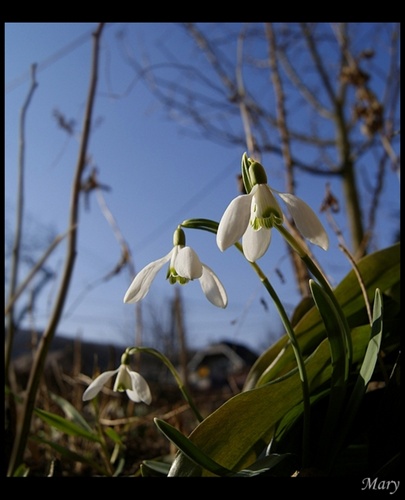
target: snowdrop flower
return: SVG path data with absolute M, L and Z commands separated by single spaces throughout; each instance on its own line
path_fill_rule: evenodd
M 313 243 L 326 250 L 329 243 L 327 234 L 318 218 L 311 208 L 299 198 L 289 193 L 280 193 L 270 188 L 267 183 L 267 176 L 261 164 L 248 159 L 250 163 L 248 173 L 252 188 L 248 194 L 241 195 L 231 201 L 220 221 L 216 238 L 219 249 L 223 251 L 242 238 L 243 251 L 246 258 L 252 263 L 262 257 L 269 247 L 271 236 L 271 229 L 282 225 L 284 220 L 283 213 L 273 193 L 277 193 L 286 204 L 297 227 L 303 236 Z
M 124 303 L 132 303 L 140 301 L 146 296 L 155 277 L 165 263 L 170 262 L 168 269 L 167 276 L 168 281 L 172 284 L 176 283 L 185 284 L 191 280 L 198 279 L 202 289 L 208 300 L 218 307 L 225 308 L 227 304 L 227 294 L 222 284 L 214 272 L 206 265 L 202 263 L 194 250 L 190 247 L 185 245 L 185 233 L 179 226 L 174 233 L 172 250 L 165 256 L 149 264 L 138 273 L 128 289 L 124 297 Z
M 152 399 L 149 387 L 145 379 L 138 373 L 129 369 L 129 355 L 124 353 L 121 360 L 121 365 L 115 370 L 105 372 L 101 374 L 91 383 L 82 396 L 83 402 L 94 398 L 101 390 L 106 383 L 115 375 L 117 374 L 114 385 L 113 390 L 117 392 L 123 392 L 125 391 L 130 399 L 135 402 L 143 402 L 149 405 Z

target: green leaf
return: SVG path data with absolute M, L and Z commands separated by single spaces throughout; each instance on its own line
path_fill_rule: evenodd
M 400 281 L 400 243 L 399 243 L 385 249 L 369 255 L 359 260 L 357 266 L 363 280 L 368 299 L 372 302 L 377 287 L 383 293 L 395 289 Z M 246 380 L 244 390 L 249 390 L 260 384 L 274 380 L 281 375 L 289 372 L 295 365 L 295 357 L 286 334 L 264 352 L 253 366 Z M 355 273 L 352 269 L 334 290 L 336 298 L 342 308 L 350 328 L 358 327 L 368 322 L 367 312 L 362 291 Z M 295 325 L 294 329 L 304 356 L 310 354 L 326 336 L 325 328 L 320 314 L 316 307 L 312 307 Z
M 83 454 L 76 453 L 65 447 L 60 445 L 54 441 L 50 441 L 39 436 L 35 435 L 36 436 L 30 436 L 31 440 L 44 444 L 50 447 L 57 452 L 63 457 L 74 462 L 85 463 L 89 465 L 95 470 L 102 474 L 102 475 L 106 475 L 106 470 L 100 467 L 98 463 L 94 461 L 89 457 Z
M 317 307 L 324 322 L 327 335 L 330 347 L 331 355 L 332 372 L 331 377 L 331 388 L 329 396 L 329 403 L 320 440 L 320 455 L 327 455 L 336 432 L 336 428 L 342 411 L 349 374 L 350 364 L 350 347 L 348 342 L 346 328 L 339 313 L 335 307 L 331 300 L 322 287 L 310 279 L 310 288 Z M 321 458 L 319 463 L 323 463 L 323 458 Z
M 63 411 L 67 419 L 73 422 L 80 427 L 85 430 L 91 433 L 92 429 L 87 422 L 72 404 L 60 396 L 53 393 L 51 393 L 51 397 L 54 402 L 58 404 Z
M 375 293 L 375 298 L 373 306 L 373 318 L 371 330 L 371 335 L 364 360 L 360 370 L 358 381 L 359 386 L 365 390 L 366 386 L 370 380 L 374 370 L 377 360 L 381 345 L 383 329 L 383 313 L 381 292 L 378 288 Z
M 25 464 L 21 464 L 16 470 L 13 475 L 13 477 L 27 477 L 29 474 L 30 470 Z
M 188 438 L 199 450 L 224 467 L 236 471 L 247 467 L 257 459 L 259 455 L 267 446 L 274 434 L 275 426 L 291 409 L 302 401 L 302 389 L 298 373 L 296 369 L 292 374 L 279 379 L 273 382 L 239 394 L 230 399 L 198 425 Z M 311 389 L 315 390 L 329 380 L 331 375 L 330 352 L 328 341 L 323 340 L 313 354 L 308 357 L 306 364 L 307 374 Z M 173 463 L 170 475 L 179 476 L 210 475 L 187 458 L 185 454 L 179 454 Z M 355 328 L 352 333 L 354 343 L 353 358 L 355 362 L 363 358 L 369 334 L 369 329 Z
M 230 470 L 242 470 L 256 460 L 272 438 L 277 424 L 288 412 L 302 401 L 302 391 L 293 351 L 286 335 L 277 342 L 260 358 L 253 368 L 243 392 L 233 397 L 199 424 L 189 437 L 190 441 L 201 451 L 217 463 Z M 315 390 L 330 380 L 332 372 L 329 345 L 323 320 L 317 308 L 313 307 L 296 324 L 295 331 L 306 359 L 306 365 L 311 392 Z M 353 347 L 352 362 L 354 366 L 363 360 L 370 335 L 370 328 L 363 295 L 355 273 L 351 271 L 335 290 L 335 295 L 344 313 L 350 327 Z M 382 293 L 395 287 L 400 278 L 400 243 L 391 247 L 363 258 L 357 264 L 370 301 L 376 288 L 380 288 Z M 195 464 L 183 453 L 179 453 L 172 465 L 170 475 L 174 476 L 213 475 Z
M 373 318 L 370 337 L 362 364 L 345 413 L 342 427 L 339 433 L 339 438 L 338 449 L 342 446 L 360 406 L 368 384 L 374 372 L 380 350 L 383 331 L 383 313 L 381 292 L 378 288 L 375 292 L 375 297 L 373 307 Z
M 304 411 L 304 406 L 302 401 L 288 412 L 286 414 L 277 425 L 269 450 L 273 453 L 278 453 L 288 449 L 290 452 L 299 453 L 302 445 L 302 418 Z M 330 390 L 329 389 L 320 391 L 310 396 L 310 405 L 311 409 L 310 414 L 312 415 L 314 405 L 328 394 Z
M 101 441 L 98 435 L 90 431 L 88 431 L 81 426 L 74 423 L 70 421 L 65 418 L 50 412 L 40 409 L 36 408 L 34 411 L 37 416 L 47 423 L 52 427 L 64 433 L 74 436 L 78 436 L 89 440 L 95 442 L 101 442 Z
M 332 373 L 332 378 L 331 383 L 332 387 L 345 387 L 348 378 L 350 357 L 348 343 L 346 337 L 347 332 L 339 313 L 330 299 L 322 287 L 312 280 L 310 280 L 310 288 L 316 305 L 324 323 L 326 332 L 329 342 L 331 351 Z
M 162 420 L 155 418 L 154 420 L 159 430 L 191 460 L 199 467 L 202 467 L 216 475 L 221 476 L 226 476 L 232 474 L 232 471 L 228 470 L 217 463 L 204 453 L 185 436 L 169 424 Z
M 274 453 L 259 459 L 247 468 L 234 475 L 237 476 L 242 475 L 246 476 L 250 474 L 251 476 L 255 475 L 255 476 L 259 475 L 277 477 L 291 477 L 294 472 L 299 468 L 299 462 L 297 456 L 290 453 L 278 454 Z
M 144 460 L 141 465 L 142 476 L 151 476 L 156 477 L 167 476 L 169 472 L 171 464 L 155 460 Z
M 119 445 L 121 445 L 123 444 L 121 436 L 113 429 L 110 427 L 105 427 L 104 430 L 105 434 L 115 443 Z

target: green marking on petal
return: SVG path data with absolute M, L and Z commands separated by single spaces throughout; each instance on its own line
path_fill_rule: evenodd
M 173 267 L 169 267 L 168 270 L 166 278 L 169 282 L 171 284 L 179 283 L 179 284 L 183 285 L 187 284 L 190 280 L 187 278 L 180 276 Z
M 282 224 L 283 220 L 282 216 L 280 214 L 274 207 L 269 207 L 263 212 L 262 217 L 254 217 L 254 219 L 251 219 L 250 223 L 254 230 L 256 231 L 262 228 L 270 229 L 276 225 Z

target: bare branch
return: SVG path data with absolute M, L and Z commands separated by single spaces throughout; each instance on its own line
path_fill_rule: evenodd
M 23 222 L 24 202 L 25 161 L 25 120 L 28 108 L 34 92 L 38 85 L 36 79 L 36 64 L 31 66 L 31 85 L 27 96 L 20 113 L 20 135 L 19 154 L 18 177 L 17 207 L 15 232 L 11 263 L 11 271 L 9 293 L 9 303 L 14 296 L 16 291 L 18 272 L 20 260 L 20 252 Z M 7 322 L 8 322 L 5 359 L 5 380 L 8 384 L 9 372 L 9 368 L 14 338 L 14 314 L 13 303 L 8 310 Z
M 293 165 L 290 148 L 290 138 L 287 123 L 287 115 L 285 107 L 285 98 L 278 68 L 277 57 L 277 46 L 275 34 L 271 23 L 266 23 L 265 27 L 269 48 L 269 56 L 272 81 L 276 98 L 277 118 L 278 128 L 280 136 L 283 156 L 286 174 L 286 190 L 291 193 L 295 193 L 295 186 Z M 309 283 L 310 276 L 306 267 L 295 251 L 289 248 L 291 260 L 294 268 L 296 281 L 299 289 L 302 296 L 307 296 L 310 294 Z M 289 224 L 296 238 L 300 236 L 290 220 Z
M 22 463 L 29 432 L 38 387 L 42 375 L 46 357 L 53 338 L 62 313 L 72 275 L 76 253 L 77 228 L 79 217 L 79 197 L 81 185 L 81 179 L 86 163 L 87 147 L 90 135 L 92 111 L 93 111 L 98 75 L 98 67 L 99 45 L 104 23 L 100 23 L 97 29 L 93 34 L 93 54 L 89 88 L 80 147 L 72 186 L 69 222 L 69 228 L 73 229 L 68 233 L 66 260 L 59 289 L 56 297 L 54 308 L 42 337 L 36 353 L 30 375 L 23 407 L 22 418 L 19 431 L 16 435 L 11 457 L 8 474 L 12 476 L 17 467 Z
M 306 85 L 304 83 L 302 79 L 294 68 L 294 67 L 289 60 L 286 51 L 278 51 L 278 55 L 281 63 L 282 63 L 287 75 L 295 86 L 301 93 L 307 101 L 315 110 L 319 115 L 327 119 L 332 119 L 333 115 L 331 111 L 323 106 L 312 90 Z
M 10 297 L 8 302 L 5 308 L 5 315 L 7 315 L 17 299 L 18 299 L 36 274 L 41 269 L 45 262 L 63 239 L 67 236 L 68 232 L 73 229 L 69 229 L 65 234 L 57 236 L 42 256 L 33 267 L 29 273 L 19 286 L 12 297 Z
M 242 123 L 243 123 L 249 156 L 253 157 L 258 161 L 260 161 L 260 154 L 258 149 L 258 145 L 252 133 L 250 110 L 246 104 L 245 99 L 245 89 L 243 79 L 243 73 L 242 69 L 243 65 L 243 46 L 245 35 L 245 28 L 240 34 L 238 38 L 238 49 L 236 73 L 238 99 L 241 115 Z
M 319 53 L 311 30 L 307 23 L 301 23 L 301 27 L 304 38 L 307 43 L 309 50 L 310 54 L 312 57 L 318 72 L 323 82 L 324 86 L 332 104 L 334 104 L 336 100 L 335 93 L 333 87 L 323 63 L 322 58 Z

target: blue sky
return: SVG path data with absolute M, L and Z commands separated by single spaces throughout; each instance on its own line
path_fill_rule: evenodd
M 185 219 L 199 217 L 219 220 L 228 203 L 237 195 L 236 180 L 244 150 L 220 145 L 181 133 L 177 123 L 169 120 L 161 105 L 143 83 L 134 79 L 134 73 L 118 52 L 116 36 L 120 29 L 126 29 L 134 46 L 144 46 L 155 60 L 162 59 L 157 42 L 175 49 L 178 60 L 186 62 L 190 54 L 172 24 L 139 23 L 128 25 L 113 24 L 106 27 L 102 40 L 99 83 L 93 116 L 97 125 L 91 137 L 89 151 L 99 173 L 99 180 L 112 189 L 103 196 L 130 248 L 138 271 L 148 263 L 166 254 L 171 248 L 174 228 Z M 37 87 L 28 110 L 26 125 L 25 180 L 25 212 L 28 218 L 24 229 L 38 237 L 51 226 L 58 235 L 67 229 L 70 188 L 78 152 L 78 141 L 57 127 L 54 115 L 55 110 L 75 121 L 80 131 L 88 88 L 91 51 L 91 31 L 96 27 L 95 23 L 11 23 L 5 25 L 5 181 L 6 231 L 14 227 L 17 182 L 19 113 L 28 91 L 30 65 L 38 63 Z M 281 333 L 280 321 L 257 277 L 235 248 L 222 253 L 216 247 L 214 235 L 189 229 L 186 234 L 188 244 L 196 250 L 202 261 L 215 270 L 228 292 L 229 304 L 225 310 L 215 308 L 206 300 L 197 282 L 190 283 L 181 289 L 184 304 L 186 329 L 190 346 L 199 346 L 224 338 L 244 343 L 256 350 L 264 348 Z M 123 297 L 130 282 L 128 269 L 103 284 L 91 287 L 113 269 L 120 257 L 120 247 L 93 194 L 88 210 L 81 209 L 77 257 L 73 279 L 59 332 L 93 341 L 133 344 L 135 327 L 133 305 L 123 304 Z M 290 312 L 299 299 L 292 280 L 285 244 L 275 233 L 269 251 L 260 263 Z M 146 323 L 151 313 L 168 324 L 167 304 L 175 294 L 161 270 L 142 306 Z M 392 216 L 399 207 L 399 182 L 393 174 L 386 185 L 388 196 L 382 209 L 381 239 L 388 241 L 398 221 Z M 347 261 L 338 248 L 331 232 L 331 250 L 326 253 L 316 248 L 315 253 L 335 284 L 350 268 Z M 42 300 L 30 321 L 39 328 L 45 325 L 59 281 L 59 274 L 43 293 Z M 300 185 L 299 195 L 317 211 L 323 200 L 325 179 Z M 65 248 L 63 242 L 48 263 L 55 269 L 62 269 Z M 270 179 L 271 167 L 268 172 L 271 185 L 281 191 L 283 179 L 278 176 Z M 278 267 L 287 280 L 282 283 L 275 272 Z M 265 299 L 270 308 L 264 308 L 260 298 Z M 144 344 L 148 344 L 148 332 L 145 328 Z

